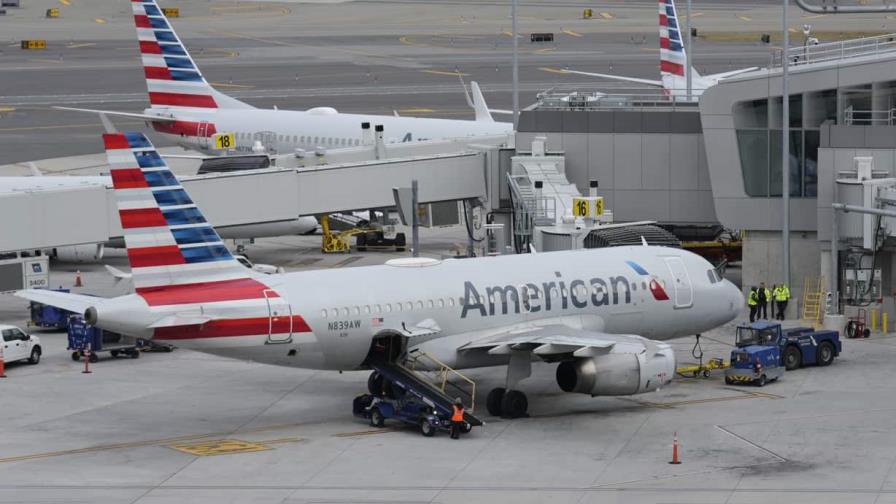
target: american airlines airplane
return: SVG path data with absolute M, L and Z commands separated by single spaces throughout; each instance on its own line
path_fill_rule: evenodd
M 376 266 L 263 275 L 244 268 L 234 258 L 142 133 L 104 134 L 135 293 L 109 299 L 43 290 L 19 290 L 18 296 L 83 314 L 88 324 L 134 336 L 169 342 L 203 352 L 283 366 L 332 370 L 369 370 L 377 357 L 399 362 L 413 350 L 424 351 L 456 369 L 504 365 L 508 368 L 505 386 L 493 389 L 488 396 L 489 412 L 515 418 L 525 414 L 529 403 L 517 385 L 530 374 L 533 360 L 557 363 L 557 383 L 562 390 L 592 395 L 629 395 L 657 390 L 672 381 L 677 363 L 672 348 L 661 340 L 696 334 L 732 320 L 740 311 L 744 298 L 737 287 L 722 278 L 709 262 L 688 251 L 648 245 L 441 261 L 427 258 L 401 258 Z
M 218 92 L 208 83 L 162 12 L 155 0 L 131 0 L 150 105 L 143 113 L 132 113 L 56 107 L 60 109 L 97 113 L 105 115 L 144 119 L 156 131 L 171 136 L 179 145 L 207 153 L 215 152 L 214 136 L 221 133 L 234 133 L 235 144 L 224 147 L 242 152 L 251 152 L 255 141 L 260 141 L 267 147 L 285 153 L 297 148 L 309 150 L 341 148 L 360 145 L 363 141 L 361 123 L 383 125 L 387 143 L 391 143 L 513 133 L 513 123 L 494 122 L 477 83 L 472 83 L 475 120 L 457 120 L 339 113 L 332 107 L 318 107 L 303 111 L 259 109 Z
M 674 0 L 659 0 L 660 80 L 655 80 L 573 70 L 563 70 L 563 73 L 577 74 L 636 83 L 663 89 L 664 94 L 678 98 L 687 98 L 687 78 L 685 72 L 686 60 L 685 51 L 680 32 Z M 701 75 L 692 66 L 690 67 L 692 96 L 696 99 L 707 89 L 723 79 L 755 70 L 757 66 L 709 75 Z

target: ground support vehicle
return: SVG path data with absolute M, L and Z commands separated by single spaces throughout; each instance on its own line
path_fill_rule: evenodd
M 2 355 L 5 363 L 26 360 L 31 364 L 38 364 L 42 354 L 42 350 L 39 337 L 27 333 L 18 327 L 10 325 L 0 325 L 0 345 L 2 345 Z
M 777 346 L 750 345 L 733 349 L 731 353 L 730 367 L 725 370 L 725 382 L 730 385 L 735 384 L 752 383 L 761 387 L 770 381 L 774 381 L 784 374 L 785 369 L 780 363 L 780 352 Z
M 751 324 L 744 324 L 737 328 L 735 344 L 739 348 L 755 345 L 777 346 L 779 350 L 782 364 L 787 370 L 793 370 L 806 365 L 815 364 L 822 366 L 828 366 L 839 355 L 842 349 L 839 332 L 830 330 L 817 330 L 807 327 L 800 327 L 783 329 L 779 323 L 763 321 L 758 321 Z
M 118 333 L 103 330 L 89 325 L 79 316 L 72 316 L 69 321 L 68 330 L 68 350 L 72 351 L 71 356 L 73 360 L 78 361 L 89 352 L 89 358 L 92 363 L 98 361 L 98 352 L 109 352 L 112 357 L 127 356 L 135 359 L 140 357 L 140 352 L 137 346 L 137 342 L 133 339 Z
M 55 328 L 64 330 L 67 329 L 69 318 L 73 313 L 63 309 L 32 301 L 30 303 L 30 318 L 29 325 L 45 328 Z M 69 289 L 53 289 L 58 292 L 69 292 Z

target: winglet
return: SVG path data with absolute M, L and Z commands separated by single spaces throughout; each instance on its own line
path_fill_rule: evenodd
M 477 82 L 471 80 L 472 97 L 475 114 L 475 120 L 482 122 L 494 122 L 490 112 Z

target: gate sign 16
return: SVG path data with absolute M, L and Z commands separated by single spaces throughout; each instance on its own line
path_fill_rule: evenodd
M 603 197 L 580 197 L 576 198 L 573 198 L 572 212 L 575 217 L 595 218 L 603 215 L 604 207 Z

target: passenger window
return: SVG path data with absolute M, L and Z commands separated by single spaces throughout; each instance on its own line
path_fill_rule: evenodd
M 369 305 L 365 305 L 364 310 L 365 314 L 370 314 L 371 312 L 371 307 Z
M 322 309 L 321 312 L 321 317 L 323 318 L 327 318 L 327 311 L 326 309 Z
M 385 307 L 385 311 L 386 313 L 390 313 L 392 310 L 392 305 L 390 304 L 386 304 Z
M 333 308 L 332 310 L 331 308 L 331 316 L 334 318 L 338 317 L 338 309 Z
M 342 308 L 342 313 L 343 317 L 347 317 L 349 314 L 349 310 L 347 307 L 343 307 L 345 308 Z
M 631 287 L 632 291 L 636 291 L 638 286 L 638 283 L 635 281 L 634 280 L 631 284 Z
M 402 311 L 402 303 L 398 302 L 397 304 L 396 302 L 395 308 L 396 312 L 398 312 Z
M 413 303 L 409 301 L 407 302 L 406 303 L 406 309 L 409 311 L 413 310 Z
M 647 290 L 647 283 L 645 280 L 643 283 L 642 281 L 642 286 L 643 290 Z
M 381 313 L 381 305 L 377 304 L 374 308 L 376 314 L 377 313 Z
M 448 299 L 448 303 L 449 307 L 454 307 L 455 305 L 455 301 L 453 297 L 449 298 Z
M 360 315 L 360 308 L 357 306 L 355 306 L 353 310 L 355 315 Z
M 439 308 L 443 308 L 445 307 L 445 303 L 444 299 L 440 298 L 439 300 L 438 298 L 438 306 Z
M 434 309 L 434 301 L 430 299 L 429 301 L 428 299 L 428 308 L 432 309 L 433 307 Z
M 423 309 L 424 305 L 422 301 L 417 301 L 416 305 L 417 309 Z

